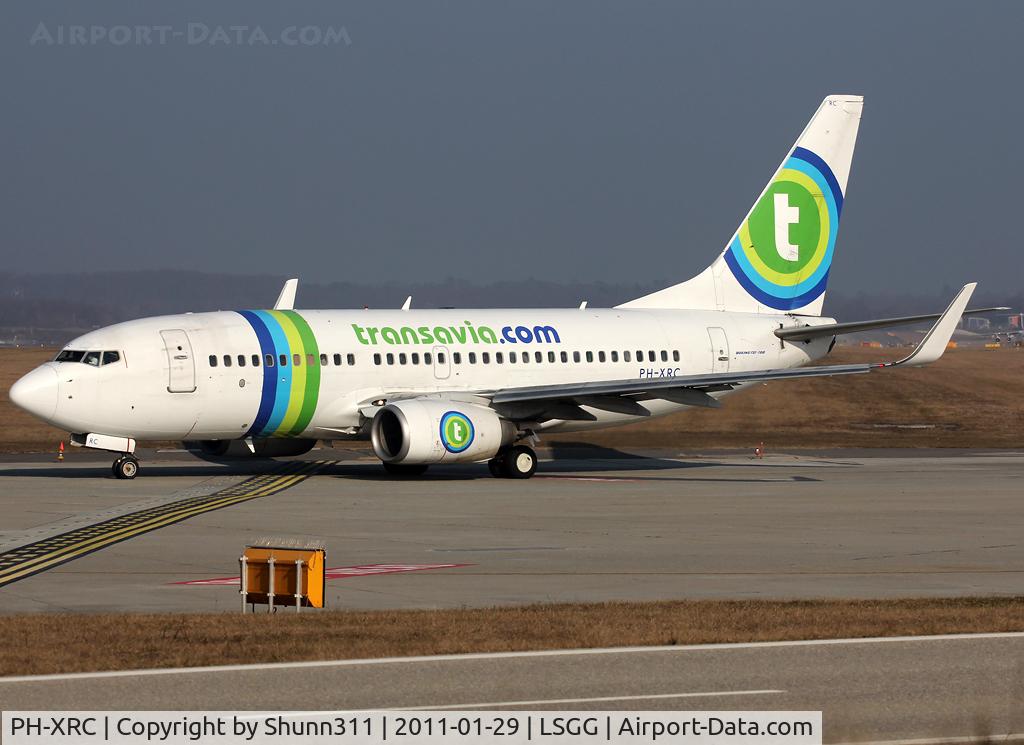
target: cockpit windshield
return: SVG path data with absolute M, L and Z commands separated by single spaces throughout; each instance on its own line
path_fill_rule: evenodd
M 59 352 L 55 359 L 56 362 L 78 362 L 97 367 L 104 365 L 116 363 L 120 361 L 121 357 L 119 351 L 92 351 L 66 350 Z

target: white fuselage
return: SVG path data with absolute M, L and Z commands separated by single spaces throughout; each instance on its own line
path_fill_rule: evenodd
M 502 310 L 344 311 L 232 311 L 161 316 L 122 323 L 88 333 L 67 344 L 66 351 L 117 351 L 117 361 L 96 366 L 79 361 L 45 363 L 39 376 L 57 375 L 52 413 L 47 402 L 33 412 L 64 430 L 152 440 L 222 440 L 249 437 L 292 437 L 334 439 L 365 436 L 368 406 L 383 399 L 441 392 L 457 396 L 535 385 L 655 378 L 692 374 L 797 367 L 826 354 L 831 339 L 784 345 L 772 332 L 781 326 L 826 323 L 832 319 L 703 311 L 602 309 Z M 591 409 L 595 421 L 548 420 L 539 427 L 548 430 L 582 429 L 637 421 L 633 415 Z M 656 398 L 644 403 L 653 415 L 664 415 L 687 407 Z

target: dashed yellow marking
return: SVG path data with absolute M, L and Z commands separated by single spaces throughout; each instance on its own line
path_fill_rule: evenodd
M 126 514 L 31 543 L 0 554 L 0 587 L 55 567 L 120 542 L 199 515 L 243 502 L 279 493 L 309 478 L 334 461 L 320 461 L 310 462 L 296 461 L 287 464 L 276 473 L 252 477 L 240 483 L 205 496 L 193 497 Z

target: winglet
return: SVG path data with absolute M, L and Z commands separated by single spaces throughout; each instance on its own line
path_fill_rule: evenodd
M 279 310 L 290 310 L 294 309 L 298 278 L 293 278 L 286 280 L 276 301 L 273 308 Z
M 911 366 L 921 366 L 934 362 L 942 356 L 955 329 L 978 283 L 970 283 L 964 286 L 911 354 L 905 358 L 888 366 L 906 365 Z

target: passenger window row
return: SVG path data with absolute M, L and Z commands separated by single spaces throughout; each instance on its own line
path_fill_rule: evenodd
M 530 352 L 519 353 L 512 351 L 506 354 L 499 352 L 465 353 L 467 364 L 492 364 L 505 364 L 506 360 L 510 364 L 522 363 L 527 364 L 531 362 Z M 388 353 L 384 354 L 376 353 L 373 357 L 373 365 L 407 365 L 432 364 L 432 353 Z M 633 352 L 628 350 L 623 352 L 613 351 L 609 353 L 602 351 L 572 352 L 572 361 L 579 364 L 585 359 L 589 363 L 623 362 L 633 362 Z M 559 352 L 549 351 L 545 354 L 540 351 L 534 351 L 532 360 L 536 363 L 555 363 L 559 361 L 566 364 L 570 361 L 568 351 Z M 665 350 L 647 350 L 646 360 L 650 362 L 668 362 L 670 353 Z M 452 352 L 452 363 L 458 365 L 463 363 L 463 352 Z M 645 354 L 644 350 L 637 350 L 635 360 L 641 363 L 645 361 Z M 679 362 L 681 358 L 679 350 L 672 350 L 671 355 L 672 361 Z M 437 353 L 438 364 L 445 364 L 445 353 Z
M 302 365 L 327 367 L 333 363 L 334 366 L 342 366 L 343 362 L 348 366 L 355 366 L 357 357 L 351 353 L 344 355 L 337 353 L 330 355 L 322 352 L 319 356 L 308 354 L 304 356 L 299 354 L 292 354 L 290 360 L 288 355 L 282 354 L 277 357 L 268 353 L 262 357 L 257 354 L 248 355 L 240 354 L 234 356 L 226 354 L 221 357 L 214 355 L 209 355 L 209 367 L 214 368 L 222 363 L 224 368 L 229 368 L 233 366 L 242 367 L 249 365 L 253 367 L 259 367 L 262 363 L 264 367 L 286 367 L 289 363 L 293 366 L 297 367 Z

